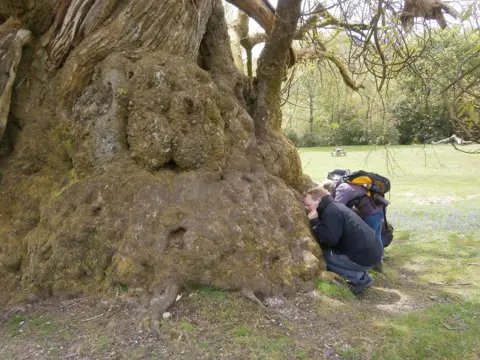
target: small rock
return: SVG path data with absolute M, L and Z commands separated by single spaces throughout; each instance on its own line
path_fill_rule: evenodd
M 271 297 L 266 299 L 265 300 L 265 305 L 269 307 L 270 308 L 281 308 L 283 305 L 284 307 L 284 302 L 281 298 L 277 297 Z
M 108 310 L 110 307 L 110 305 L 108 301 L 102 300 L 104 301 L 100 301 L 97 305 L 97 308 L 101 310 Z
M 167 319 L 171 318 L 171 313 L 169 312 L 164 312 L 162 316 L 164 320 L 169 320 Z
M 24 313 L 26 312 L 25 308 L 18 306 L 17 306 L 10 308 L 5 314 L 5 315 L 7 318 Z
M 140 307 L 138 302 L 135 298 L 129 297 L 126 301 L 128 308 L 133 309 Z
M 36 303 L 40 300 L 39 296 L 33 293 L 28 293 L 26 297 L 26 301 L 30 304 L 32 304 Z

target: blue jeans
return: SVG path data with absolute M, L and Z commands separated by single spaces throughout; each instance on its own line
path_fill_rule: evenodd
M 360 285 L 364 285 L 368 282 L 370 277 L 367 272 L 372 266 L 368 267 L 360 265 L 350 260 L 346 255 L 340 254 L 335 252 L 331 249 L 325 248 L 327 249 L 323 249 L 323 253 L 327 266 L 327 270 L 334 272 L 343 276 L 348 280 L 352 282 L 352 284 L 356 286 Z
M 382 223 L 384 215 L 383 216 L 383 211 L 381 211 L 374 214 L 366 216 L 364 218 L 365 223 L 374 230 L 376 236 L 379 240 L 381 243 L 383 248 L 382 235 L 381 237 L 382 231 Z

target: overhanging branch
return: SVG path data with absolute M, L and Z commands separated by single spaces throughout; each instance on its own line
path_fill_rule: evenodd
M 328 50 L 324 45 L 319 42 L 318 41 L 316 45 L 297 51 L 297 59 L 299 62 L 303 60 L 320 59 L 325 59 L 329 61 L 335 65 L 339 71 L 343 81 L 345 85 L 352 89 L 352 90 L 357 91 L 362 88 L 364 88 L 364 86 L 360 84 L 356 84 L 349 74 L 346 67 L 341 60 Z
M 312 14 L 308 18 L 296 31 L 293 37 L 294 40 L 302 40 L 309 31 L 315 28 L 324 28 L 330 26 L 350 30 L 358 33 L 363 36 L 362 30 L 366 30 L 370 29 L 370 25 L 361 23 L 359 24 L 341 21 L 332 16 L 324 6 L 320 2 L 310 14 Z M 256 33 L 242 38 L 242 45 L 245 49 L 252 48 L 257 45 L 266 41 L 269 36 L 265 33 Z M 325 20 L 319 24 L 319 19 L 323 19 Z

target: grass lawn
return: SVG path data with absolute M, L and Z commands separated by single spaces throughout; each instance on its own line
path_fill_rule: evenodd
M 387 176 L 391 181 L 392 189 L 389 195 L 390 204 L 387 217 L 395 227 L 395 241 L 386 251 L 386 274 L 376 275 L 381 284 L 395 287 L 407 277 L 413 278 L 415 284 L 434 291 L 432 298 L 436 298 L 435 292 L 456 296 L 453 304 L 438 304 L 423 310 L 397 316 L 381 326 L 387 337 L 374 356 L 379 359 L 477 359 L 480 354 L 480 165 L 480 156 L 461 153 L 449 145 L 434 146 L 358 147 L 344 147 L 347 157 L 334 157 L 330 155 L 331 148 L 311 148 L 299 150 L 304 170 L 316 183 L 322 181 L 329 171 L 337 168 L 355 170 L 365 169 Z
M 388 177 L 392 184 L 392 189 L 387 197 L 390 201 L 389 216 L 396 225 L 397 230 L 408 231 L 412 230 L 431 231 L 445 231 L 470 232 L 480 229 L 480 155 L 469 155 L 456 151 L 451 145 L 418 146 L 396 146 L 391 148 L 362 146 L 344 148 L 347 152 L 347 157 L 334 157 L 330 155 L 331 148 L 317 148 L 299 149 L 304 171 L 316 182 L 324 180 L 328 172 L 336 168 L 373 171 Z

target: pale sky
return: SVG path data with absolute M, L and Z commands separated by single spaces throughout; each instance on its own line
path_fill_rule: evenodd
M 258 25 L 256 21 L 251 18 L 250 17 L 249 24 L 249 31 L 250 33 L 263 32 L 263 29 Z M 264 46 L 264 43 L 261 43 L 253 48 L 252 53 L 253 58 L 258 58 L 258 57 Z M 270 2 L 273 6 L 275 9 L 277 5 L 277 0 L 270 0 Z M 246 61 L 246 56 L 244 53 L 244 55 Z

